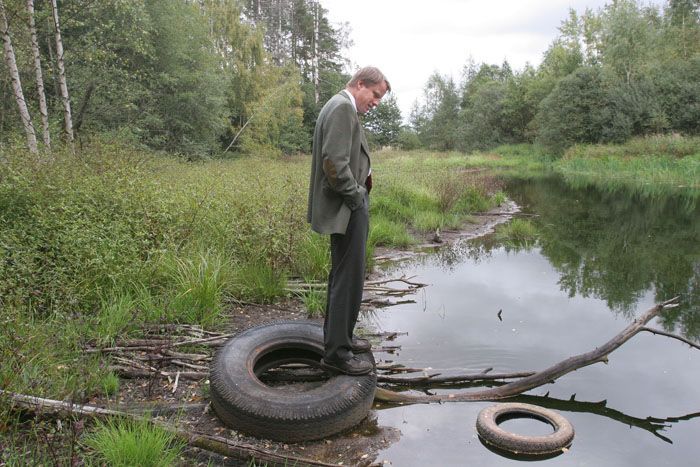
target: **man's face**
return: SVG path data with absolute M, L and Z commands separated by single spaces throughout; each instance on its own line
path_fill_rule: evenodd
M 354 95 L 358 112 L 363 114 L 376 107 L 387 92 L 387 87 L 386 82 L 382 81 L 381 83 L 370 85 L 366 85 L 361 80 L 357 85 Z

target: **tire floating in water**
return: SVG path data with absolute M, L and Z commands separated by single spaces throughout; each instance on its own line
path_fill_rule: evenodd
M 574 429 L 567 419 L 553 411 L 530 404 L 518 403 L 504 403 L 491 406 L 484 409 L 479 413 L 476 424 L 476 428 L 479 435 L 484 442 L 493 447 L 514 454 L 522 454 L 532 456 L 545 456 L 560 453 L 571 445 L 574 435 Z M 540 436 L 526 436 L 506 431 L 499 426 L 500 422 L 515 418 L 532 418 L 546 423 L 552 426 L 554 432 L 548 435 Z
M 210 383 L 212 407 L 220 419 L 229 427 L 256 437 L 291 442 L 320 439 L 343 431 L 356 425 L 366 417 L 372 405 L 376 386 L 376 376 L 375 372 L 362 376 L 331 375 L 314 384 L 277 386 L 268 385 L 260 379 L 268 371 L 285 365 L 313 370 L 317 368 L 323 355 L 323 328 L 316 323 L 305 321 L 278 321 L 250 328 L 229 340 L 216 354 L 210 372 Z M 374 364 L 372 353 L 368 352 L 356 356 Z

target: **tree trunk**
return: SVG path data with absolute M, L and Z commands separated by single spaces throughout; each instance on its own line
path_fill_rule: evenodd
M 33 54 L 39 104 L 43 130 L 43 139 L 46 150 L 50 152 L 51 148 L 51 144 L 49 127 L 47 103 L 44 86 L 39 47 L 34 16 L 34 0 L 27 0 L 27 6 L 29 25 L 31 36 L 31 45 Z
M 8 67 L 11 79 L 16 102 L 18 106 L 20 115 L 25 131 L 27 139 L 27 145 L 30 152 L 36 154 L 38 153 L 36 135 L 23 92 L 19 72 L 16 61 L 14 50 L 9 33 L 9 27 L 4 2 L 0 0 L 0 32 L 3 40 L 5 61 Z
M 53 19 L 55 30 L 56 56 L 59 83 L 62 101 L 64 109 L 64 119 L 66 138 L 72 149 L 74 139 L 72 118 L 71 107 L 66 77 L 64 62 L 64 53 L 61 35 L 60 28 L 57 4 L 56 0 L 51 0 L 51 4 Z
M 318 105 L 320 100 L 319 52 L 319 47 L 318 45 L 320 33 L 320 4 L 317 0 L 314 4 L 314 37 L 313 58 L 312 62 L 313 70 L 313 76 L 315 104 Z

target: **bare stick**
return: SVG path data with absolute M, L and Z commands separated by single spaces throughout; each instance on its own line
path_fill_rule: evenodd
M 197 380 L 205 379 L 209 377 L 209 372 L 197 371 L 184 371 L 174 372 L 153 370 L 115 365 L 108 368 L 124 378 L 150 378 L 155 375 L 167 378 L 176 376 L 178 372 L 180 376 L 180 379 Z

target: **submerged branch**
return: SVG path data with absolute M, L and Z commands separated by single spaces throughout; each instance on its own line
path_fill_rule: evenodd
M 640 331 L 646 331 L 651 333 L 679 340 L 689 345 L 690 346 L 700 350 L 700 345 L 685 338 L 679 335 L 663 331 L 653 328 L 647 327 L 643 327 Z
M 589 352 L 571 357 L 533 375 L 496 387 L 474 392 L 447 394 L 417 395 L 403 394 L 379 388 L 375 397 L 380 400 L 396 403 L 422 403 L 445 402 L 476 401 L 506 399 L 523 393 L 534 388 L 547 384 L 566 374 L 594 363 L 607 361 L 607 356 L 626 342 L 635 335 L 644 330 L 647 323 L 663 311 L 678 306 L 678 297 L 674 297 L 649 309 L 606 343 Z
M 377 381 L 380 382 L 403 386 L 419 386 L 423 387 L 433 385 L 440 385 L 480 381 L 489 381 L 521 378 L 530 376 L 535 374 L 535 372 L 517 372 L 515 373 L 498 373 L 488 374 L 484 373 L 474 374 L 457 374 L 449 376 L 442 376 L 441 373 L 428 374 L 415 377 L 407 377 L 387 375 L 377 375 Z

